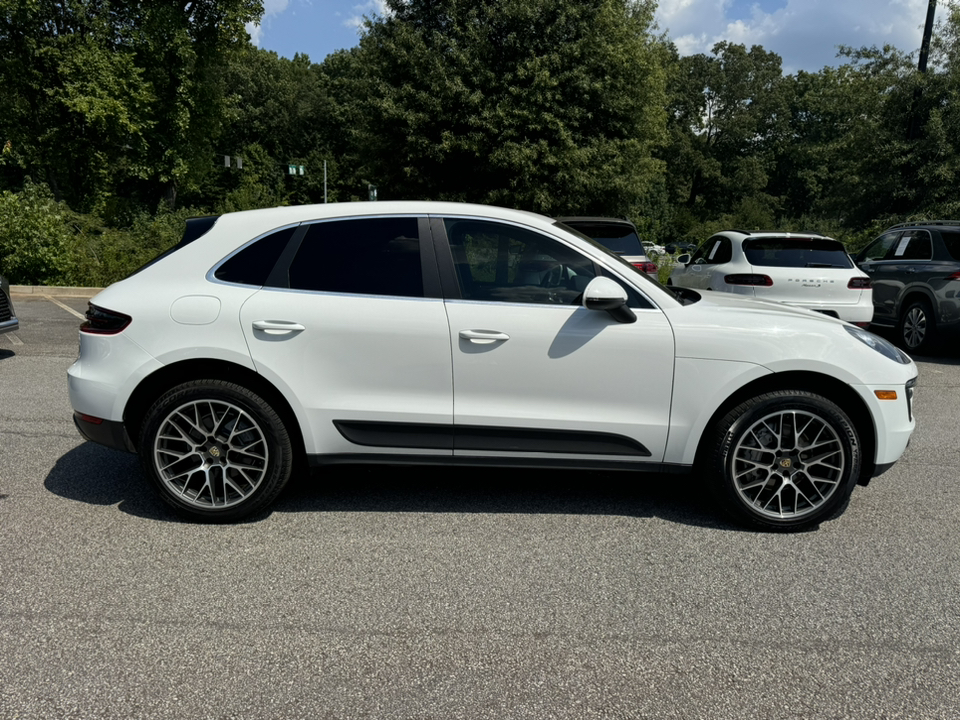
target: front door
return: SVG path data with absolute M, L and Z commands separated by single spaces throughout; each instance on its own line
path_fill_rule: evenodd
M 455 454 L 459 455 L 551 459 L 574 458 L 639 462 L 661 462 L 666 445 L 674 365 L 673 332 L 663 313 L 631 287 L 631 306 L 638 317 L 636 323 L 622 324 L 605 312 L 584 309 L 579 303 L 580 294 L 599 269 L 592 259 L 554 238 L 511 223 L 448 218 L 443 222 L 454 262 L 460 298 L 445 300 L 453 357 Z

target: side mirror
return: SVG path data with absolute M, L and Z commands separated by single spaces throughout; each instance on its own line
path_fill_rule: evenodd
M 683 253 L 676 258 L 676 263 L 682 265 L 686 265 L 690 263 L 691 257 L 690 253 Z
M 606 311 L 618 322 L 625 323 L 632 323 L 636 321 L 636 315 L 627 305 L 628 297 L 626 291 L 616 282 L 609 278 L 600 276 L 590 281 L 583 293 L 582 306 L 589 310 Z

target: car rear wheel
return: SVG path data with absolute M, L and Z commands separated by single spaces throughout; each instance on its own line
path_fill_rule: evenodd
M 911 302 L 902 313 L 898 326 L 898 334 L 904 348 L 909 352 L 918 353 L 929 350 L 934 342 L 936 329 L 932 309 L 928 301 L 922 299 Z
M 180 513 L 192 519 L 213 522 L 234 521 L 263 509 L 274 500 L 291 476 L 293 455 L 291 440 L 280 417 L 263 398 L 242 386 L 218 380 L 198 380 L 174 387 L 157 400 L 146 415 L 139 445 L 141 461 L 147 474 L 159 491 L 163 499 Z
M 860 473 L 861 447 L 854 425 L 839 407 L 824 397 L 806 391 L 786 390 L 767 393 L 742 403 L 726 415 L 715 427 L 706 459 L 712 490 L 721 504 L 739 520 L 756 528 L 778 531 L 791 531 L 807 529 L 841 513 L 845 509 Z

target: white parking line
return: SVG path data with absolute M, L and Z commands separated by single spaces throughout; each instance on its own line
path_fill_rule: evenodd
M 7 338 L 13 346 L 21 346 L 24 344 L 23 341 L 18 338 L 15 333 L 8 333 L 0 337 Z
M 57 305 L 70 313 L 76 317 L 82 320 L 86 320 L 86 317 L 72 308 L 61 302 L 57 300 L 53 297 L 45 294 L 41 296 Z

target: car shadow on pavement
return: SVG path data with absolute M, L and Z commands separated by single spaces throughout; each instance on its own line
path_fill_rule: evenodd
M 173 511 L 168 509 L 149 485 L 141 469 L 136 455 L 111 449 L 92 442 L 85 442 L 60 457 L 45 479 L 44 485 L 47 490 L 58 496 L 86 504 L 104 506 L 115 505 L 124 513 L 143 518 L 176 522 L 180 520 Z
M 309 512 L 549 514 L 604 515 L 662 519 L 670 522 L 707 528 L 741 530 L 712 506 L 697 476 L 618 472 L 419 466 L 360 465 L 334 465 L 295 479 L 266 511 L 241 522 L 257 523 L 275 513 Z M 114 505 L 125 514 L 158 521 L 190 523 L 167 507 L 146 480 L 136 456 L 107 448 L 87 441 L 61 456 L 44 481 L 46 489 L 58 496 L 86 504 L 102 506 Z
M 316 471 L 309 477 L 297 478 L 273 505 L 274 512 L 371 512 L 610 515 L 643 518 L 658 518 L 674 523 L 719 529 L 741 529 L 728 521 L 704 494 L 701 480 L 693 475 L 671 475 L 647 473 L 422 466 L 338 465 Z
M 17 354 L 13 351 L 8 349 L 0 349 L 0 360 L 6 359 L 14 356 Z

